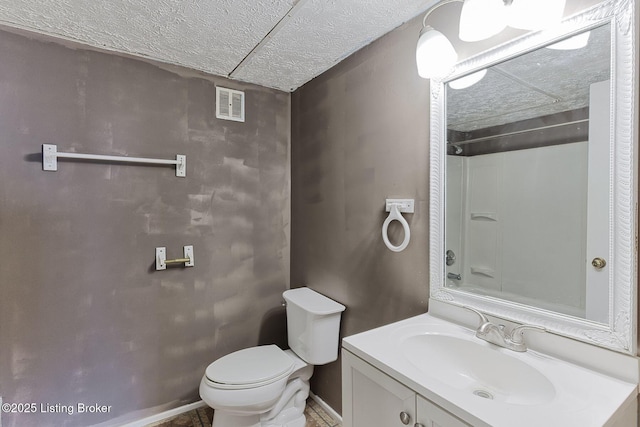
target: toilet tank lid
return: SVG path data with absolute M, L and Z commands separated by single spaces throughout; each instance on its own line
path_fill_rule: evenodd
M 338 313 L 344 311 L 346 307 L 342 304 L 338 303 L 327 297 L 312 290 L 307 287 L 302 287 L 284 291 L 283 296 L 288 304 L 293 304 L 313 314 L 320 315 L 326 315 Z

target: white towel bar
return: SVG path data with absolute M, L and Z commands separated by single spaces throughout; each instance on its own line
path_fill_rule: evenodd
M 176 165 L 176 177 L 186 177 L 186 155 L 176 155 L 176 160 L 118 156 L 89 154 L 73 153 L 63 153 L 57 151 L 57 145 L 49 144 L 42 144 L 43 162 L 43 170 L 48 171 L 57 171 L 57 158 L 83 159 L 103 161 L 124 162 L 130 163 L 157 164 Z

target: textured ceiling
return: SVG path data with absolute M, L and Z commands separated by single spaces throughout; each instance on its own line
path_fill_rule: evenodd
M 481 81 L 470 87 L 462 90 L 447 89 L 447 128 L 459 131 L 471 131 L 571 110 L 580 109 L 589 105 L 589 90 L 592 83 L 603 81 L 610 78 L 610 25 L 605 25 L 591 31 L 589 43 L 585 48 L 572 50 L 555 50 L 542 48 L 490 67 L 486 75 Z
M 99 48 L 140 56 L 286 91 L 293 90 L 325 71 L 353 52 L 428 9 L 437 0 L 157 0 L 12 0 L 0 3 L 0 25 L 33 31 L 78 42 Z

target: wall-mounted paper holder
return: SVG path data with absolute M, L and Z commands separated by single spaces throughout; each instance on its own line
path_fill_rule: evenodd
M 156 270 L 165 270 L 167 267 L 167 265 L 184 264 L 184 267 L 190 267 L 194 266 L 193 246 L 189 245 L 183 247 L 184 258 L 179 258 L 167 260 L 166 257 L 166 247 L 156 247 Z

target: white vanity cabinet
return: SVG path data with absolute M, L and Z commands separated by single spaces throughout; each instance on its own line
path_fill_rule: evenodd
M 391 427 L 395 426 L 428 427 L 469 427 L 470 425 L 441 408 L 351 353 L 343 349 L 342 356 L 343 427 L 373 427 L 378 426 Z
M 468 424 L 426 399 L 419 395 L 416 395 L 416 410 L 418 423 L 426 427 L 470 427 L 470 424 Z

